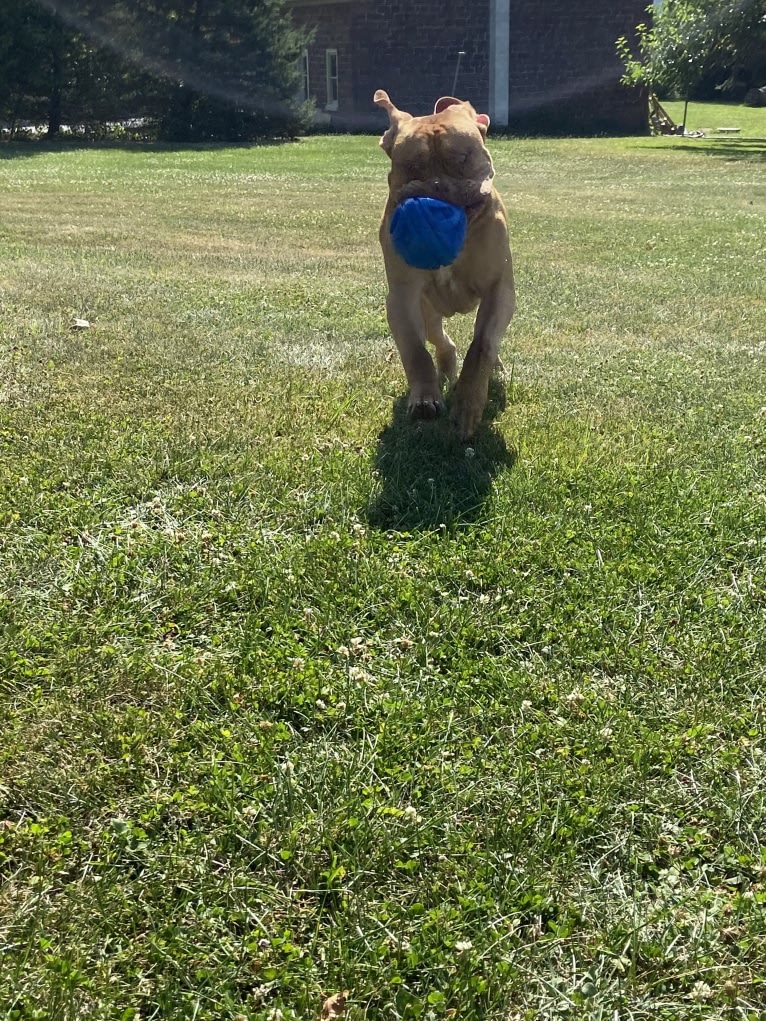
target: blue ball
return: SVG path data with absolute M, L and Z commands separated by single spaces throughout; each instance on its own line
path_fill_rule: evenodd
M 395 250 L 404 261 L 418 269 L 433 270 L 449 265 L 457 258 L 465 242 L 467 227 L 467 215 L 463 208 L 454 204 L 428 197 L 407 198 L 396 207 L 391 220 L 390 231 Z

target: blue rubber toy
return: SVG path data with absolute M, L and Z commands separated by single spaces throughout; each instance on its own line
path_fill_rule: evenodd
M 419 269 L 432 270 L 449 265 L 457 258 L 465 242 L 467 227 L 467 215 L 462 207 L 440 200 L 428 197 L 407 198 L 397 206 L 391 219 L 390 230 L 394 247 L 399 256 L 411 266 Z

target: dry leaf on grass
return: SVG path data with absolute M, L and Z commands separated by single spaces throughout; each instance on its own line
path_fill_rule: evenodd
M 344 1014 L 347 1000 L 350 994 L 348 990 L 344 990 L 329 997 L 324 1001 L 320 1016 L 321 1019 L 333 1019 L 341 1017 Z

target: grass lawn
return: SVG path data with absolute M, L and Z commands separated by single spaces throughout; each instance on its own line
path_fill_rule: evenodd
M 159 150 L 0 148 L 0 1020 L 257 1021 L 317 1018 L 325 997 L 349 989 L 346 1017 L 352 1020 L 759 1019 L 766 1017 L 766 313 L 766 188 L 762 147 L 677 139 L 496 141 L 491 145 L 512 225 L 520 309 L 504 348 L 507 400 L 498 387 L 473 447 L 459 445 L 446 422 L 409 424 L 403 410 L 404 378 L 384 321 L 385 288 L 376 235 L 388 167 L 373 138 L 326 137 L 283 147 Z M 452 332 L 464 352 L 471 326 L 463 318 Z
M 766 108 L 753 108 L 742 104 L 699 102 L 691 101 L 688 106 L 687 119 L 687 131 L 703 130 L 706 136 L 719 139 L 756 138 L 766 142 Z M 684 102 L 665 101 L 662 105 L 678 125 L 684 122 Z M 721 128 L 740 128 L 736 134 L 718 131 Z

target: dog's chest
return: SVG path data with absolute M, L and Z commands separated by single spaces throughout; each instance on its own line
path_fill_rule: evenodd
M 466 313 L 475 308 L 480 299 L 480 292 L 472 286 L 467 274 L 461 271 L 461 259 L 452 265 L 443 267 L 430 273 L 430 279 L 425 291 L 426 296 L 435 309 L 443 316 L 449 316 L 459 313 Z

